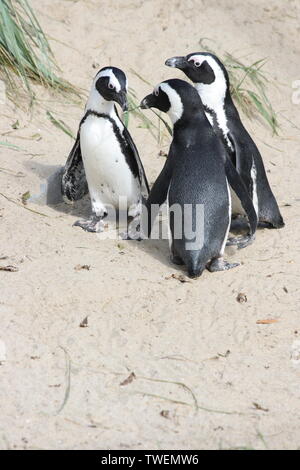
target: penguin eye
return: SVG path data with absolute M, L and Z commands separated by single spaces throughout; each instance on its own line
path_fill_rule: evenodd
M 159 95 L 159 89 L 155 89 L 154 91 L 154 95 L 157 96 Z
M 108 88 L 112 90 L 115 89 L 114 85 L 110 83 L 109 82 Z
M 192 63 L 193 63 L 194 66 L 199 67 L 200 67 L 201 63 L 199 61 L 192 59 L 188 61 Z

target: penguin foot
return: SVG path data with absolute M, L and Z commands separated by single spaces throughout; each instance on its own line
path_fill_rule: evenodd
M 99 233 L 103 231 L 104 229 L 104 225 L 103 218 L 101 217 L 93 216 L 91 219 L 87 220 L 79 220 L 74 223 L 73 226 L 78 226 L 82 228 L 83 230 L 94 233 Z
M 226 246 L 237 246 L 238 249 L 241 249 L 246 247 L 254 242 L 255 238 L 255 236 L 251 235 L 246 235 L 248 236 L 234 237 L 228 238 L 227 243 L 226 241 Z
M 207 268 L 210 272 L 215 272 L 228 270 L 236 267 L 240 265 L 240 263 L 230 263 L 224 260 L 223 257 L 219 257 L 221 258 L 217 258 L 213 259 Z

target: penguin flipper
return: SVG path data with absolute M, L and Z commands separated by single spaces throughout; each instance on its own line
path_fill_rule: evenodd
M 62 194 L 66 202 L 72 202 L 81 199 L 84 195 L 88 193 L 88 186 L 84 167 L 81 153 L 80 142 L 80 135 L 79 130 L 77 134 L 76 140 L 72 148 L 65 165 L 62 176 L 61 187 Z
M 230 126 L 230 131 L 228 136 L 234 148 L 236 163 L 235 165 L 250 195 L 253 197 L 253 183 L 251 173 L 254 164 L 258 182 L 256 190 L 258 201 L 258 221 L 260 225 L 266 228 L 281 228 L 285 225 L 275 197 L 270 186 L 264 165 L 263 159 L 257 146 L 248 132 L 244 127 L 240 119 L 236 126 Z M 242 135 L 242 137 L 237 135 L 237 129 Z
M 245 148 L 242 155 L 241 149 L 241 145 L 236 137 L 234 132 L 231 131 L 227 134 L 234 149 L 234 156 L 235 162 L 234 166 L 237 170 L 237 171 L 241 178 L 250 196 L 252 196 L 253 187 L 253 183 L 251 177 L 251 171 L 253 163 L 253 157 L 250 153 L 250 158 L 245 158 L 244 151 L 245 153 Z
M 236 169 L 230 159 L 226 155 L 225 162 L 225 171 L 228 182 L 240 200 L 243 207 L 248 218 L 250 227 L 250 240 L 254 237 L 257 227 L 258 220 L 256 212 L 253 203 L 251 199 L 244 183 Z

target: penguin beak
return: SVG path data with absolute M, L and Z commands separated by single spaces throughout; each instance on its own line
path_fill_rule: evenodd
M 115 100 L 121 107 L 123 111 L 128 111 L 128 107 L 127 96 L 125 91 L 120 91 L 117 95 Z
M 152 94 L 148 95 L 141 101 L 140 106 L 141 109 L 147 109 L 152 107 L 154 103 L 153 102 L 153 98 L 154 98 Z
M 180 69 L 184 69 L 187 65 L 187 61 L 185 57 L 181 56 L 176 56 L 178 57 L 173 57 L 168 59 L 165 61 L 165 65 L 171 67 Z

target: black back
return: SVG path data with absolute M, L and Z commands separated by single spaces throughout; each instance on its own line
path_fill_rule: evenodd
M 147 203 L 148 215 L 153 204 L 161 205 L 168 195 L 169 206 L 179 206 L 183 212 L 186 204 L 192 205 L 192 229 L 196 234 L 200 230 L 204 235 L 204 245 L 187 251 L 186 246 L 189 241 L 185 235 L 185 221 L 181 218 L 181 238 L 174 236 L 180 228 L 175 227 L 175 218 L 170 213 L 170 226 L 172 234 L 172 251 L 183 260 L 192 274 L 199 273 L 204 269 L 207 262 L 220 255 L 230 222 L 228 185 L 227 180 L 237 179 L 240 183 L 238 190 L 251 220 L 251 230 L 255 232 L 257 220 L 254 208 L 245 187 L 235 169 L 228 158 L 224 148 L 214 132 L 205 115 L 201 100 L 195 88 L 181 80 L 173 79 L 165 82 L 180 96 L 183 107 L 182 116 L 174 123 L 173 139 L 167 160 L 163 169 L 152 189 Z M 141 104 L 147 107 L 156 107 L 161 110 L 166 108 L 166 92 L 161 88 L 158 94 L 148 95 Z M 204 208 L 204 220 L 202 226 L 196 218 L 197 208 L 201 204 Z M 169 109 L 171 104 L 168 97 Z
M 251 197 L 253 197 L 253 180 L 251 174 L 253 160 L 255 165 L 257 176 L 256 186 L 257 190 L 259 215 L 259 220 L 277 228 L 285 226 L 275 198 L 270 187 L 264 166 L 262 157 L 256 145 L 244 126 L 230 94 L 230 82 L 228 73 L 225 66 L 214 54 L 203 52 L 195 52 L 187 55 L 181 68 L 188 77 L 195 83 L 212 84 L 216 78 L 213 70 L 206 60 L 198 67 L 189 60 L 192 56 L 201 54 L 203 56 L 211 57 L 218 65 L 221 69 L 224 75 L 226 83 L 226 92 L 224 104 L 229 132 L 228 137 L 232 145 L 232 149 L 219 126 L 216 116 L 213 110 L 205 107 L 205 111 L 211 115 L 213 120 L 213 127 L 216 134 L 221 140 L 238 172 L 242 178 L 245 185 Z
M 228 120 L 227 123 L 229 130 L 229 137 L 234 148 L 234 153 L 229 148 L 228 151 L 232 159 L 248 190 L 251 196 L 253 192 L 253 182 L 251 176 L 252 158 L 254 161 L 257 175 L 256 180 L 259 211 L 259 220 L 266 223 L 275 228 L 280 228 L 284 226 L 284 222 L 274 195 L 269 184 L 262 157 L 255 143 L 243 124 L 230 95 L 226 96 L 225 105 L 226 116 Z

